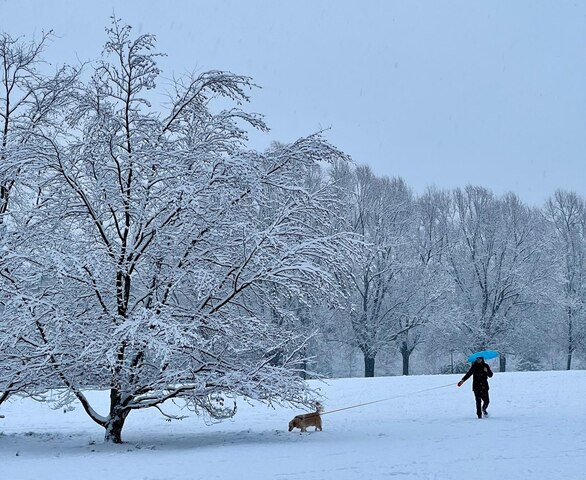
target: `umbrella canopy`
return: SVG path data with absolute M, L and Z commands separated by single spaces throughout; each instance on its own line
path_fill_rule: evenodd
M 498 357 L 499 353 L 495 351 L 491 350 L 483 350 L 485 351 L 481 351 L 474 353 L 468 357 L 467 361 L 470 362 L 474 362 L 477 358 L 482 357 L 486 360 L 491 359 Z

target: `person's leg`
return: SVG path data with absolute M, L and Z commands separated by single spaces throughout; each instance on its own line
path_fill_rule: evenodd
M 487 414 L 487 409 L 490 402 L 488 389 L 487 391 L 483 392 L 482 401 L 483 401 L 482 410 L 485 415 Z
M 478 418 L 482 418 L 481 404 L 482 400 L 482 392 L 475 390 L 474 392 L 476 404 L 476 413 Z

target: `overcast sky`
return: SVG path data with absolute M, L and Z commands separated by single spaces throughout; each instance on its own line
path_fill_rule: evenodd
M 323 128 L 331 128 L 326 135 L 331 142 L 351 155 L 357 163 L 368 163 L 378 175 L 402 176 L 417 194 L 430 185 L 449 188 L 471 184 L 482 185 L 499 193 L 513 191 L 530 204 L 539 206 L 558 188 L 573 190 L 586 197 L 586 1 L 548 1 L 330 0 L 164 0 L 0 0 L 0 30 L 29 39 L 51 28 L 58 35 L 47 55 L 53 63 L 72 62 L 98 57 L 105 39 L 104 29 L 113 11 L 139 33 L 155 33 L 160 50 L 168 54 L 162 63 L 166 76 L 193 70 L 224 69 L 251 76 L 263 88 L 255 93 L 249 109 L 264 114 L 272 132 L 253 139 L 254 147 L 263 147 L 273 140 L 288 142 Z

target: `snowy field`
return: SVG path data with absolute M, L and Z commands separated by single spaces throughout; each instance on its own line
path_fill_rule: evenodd
M 197 479 L 356 479 L 577 480 L 586 478 L 586 371 L 495 374 L 491 381 L 490 418 L 476 419 L 470 379 L 461 389 L 454 386 L 461 375 L 398 377 L 333 380 L 319 384 L 327 411 L 389 397 L 398 397 L 382 402 L 323 416 L 324 432 L 288 433 L 287 422 L 299 411 L 240 403 L 238 414 L 233 420 L 207 426 L 201 417 L 166 423 L 156 410 L 131 413 L 123 433 L 124 445 L 103 444 L 103 430 L 93 424 L 80 408 L 65 413 L 28 400 L 15 399 L 0 409 L 7 418 L 0 420 L 0 477 L 8 479 L 192 480 Z

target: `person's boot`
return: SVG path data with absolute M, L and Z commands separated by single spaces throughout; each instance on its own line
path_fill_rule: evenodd
M 485 407 L 482 411 L 484 416 L 488 416 L 487 410 Z

